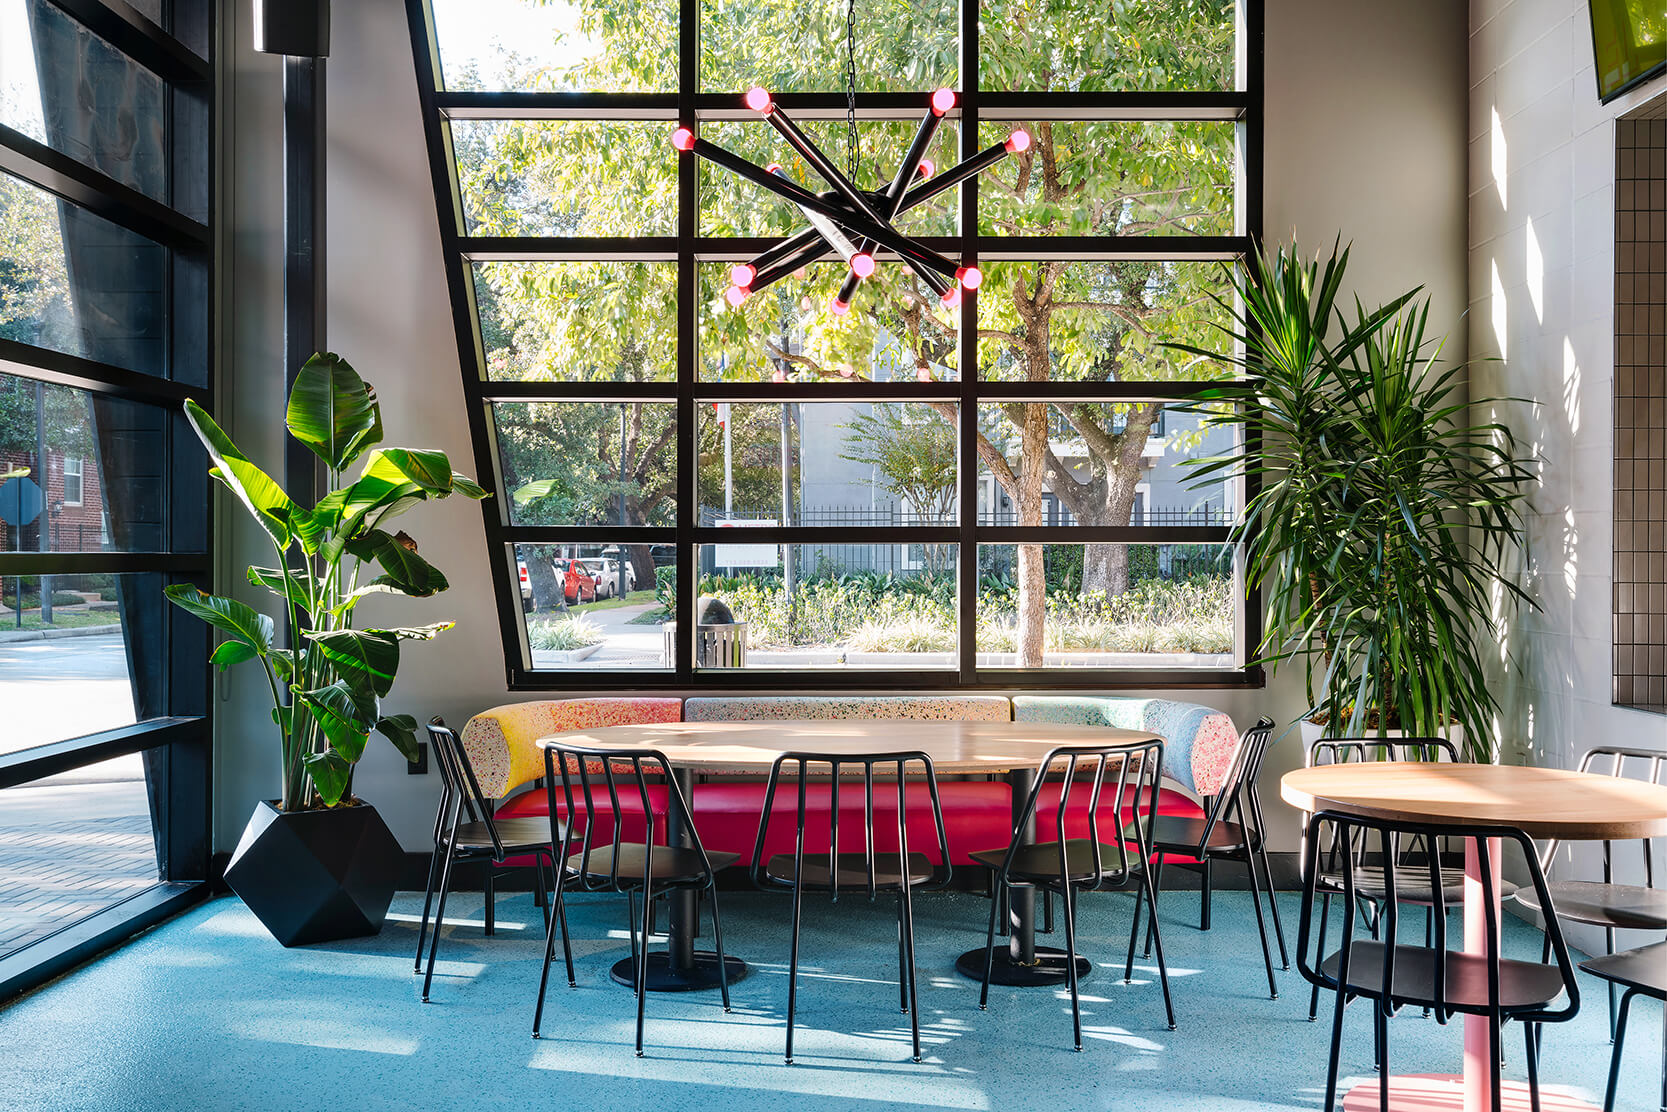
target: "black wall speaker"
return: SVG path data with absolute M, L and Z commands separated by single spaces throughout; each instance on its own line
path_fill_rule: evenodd
M 254 28 L 254 49 L 259 52 L 302 57 L 327 57 L 329 52 L 329 0 L 253 0 Z

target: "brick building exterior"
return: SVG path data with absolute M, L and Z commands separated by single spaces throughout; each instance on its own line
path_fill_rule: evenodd
M 45 483 L 36 467 L 33 453 L 0 450 L 0 475 L 21 468 L 30 468 L 29 478 L 41 486 L 44 496 L 44 510 L 36 520 L 19 531 L 0 521 L 0 551 L 40 550 L 39 529 L 44 523 L 50 526 L 49 550 L 65 552 L 103 550 L 106 546 L 103 494 L 95 458 L 71 456 L 49 449 L 47 455 L 47 474 Z

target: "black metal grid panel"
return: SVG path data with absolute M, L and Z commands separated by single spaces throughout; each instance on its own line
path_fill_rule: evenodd
M 177 125 L 184 100 L 192 103 L 188 141 L 170 129 L 168 157 L 171 204 L 160 202 L 11 128 L 0 127 L 0 171 L 168 249 L 169 374 L 177 372 L 176 355 L 201 359 L 200 375 L 212 385 L 214 218 L 218 188 L 213 174 L 217 111 L 215 64 L 182 41 L 214 42 L 213 5 L 177 4 L 171 30 L 160 29 L 123 0 L 49 0 L 52 4 L 165 81 L 169 119 Z M 168 882 L 96 917 L 95 925 L 75 925 L 8 958 L 0 975 L 0 998 L 31 987 L 166 914 L 206 896 L 211 830 L 210 642 L 208 627 L 171 607 L 154 614 L 155 624 L 142 632 L 153 642 L 133 665 L 151 715 L 130 726 L 23 750 L 0 757 L 0 786 L 12 786 L 145 749 L 166 754 L 166 773 L 158 782 L 164 819 L 156 832 Z M 10 552 L 0 554 L 0 577 L 85 573 L 156 574 L 162 582 L 210 586 L 212 575 L 206 463 L 179 407 L 187 398 L 213 409 L 214 389 L 0 338 L 0 374 L 86 391 L 91 396 L 151 404 L 168 413 L 162 440 L 162 551 Z M 182 177 L 201 174 L 186 189 Z
M 1116 688 L 1256 686 L 1264 679 L 1259 667 L 1226 670 L 980 669 L 975 665 L 977 548 L 979 544 L 1107 541 L 1157 543 L 1226 543 L 1229 527 L 1173 525 L 1108 528 L 978 525 L 976 483 L 961 483 L 958 526 L 937 529 L 806 526 L 746 530 L 749 543 L 945 541 L 958 544 L 960 670 L 936 673 L 695 670 L 690 637 L 679 637 L 672 671 L 532 671 L 519 611 L 513 548 L 516 543 L 608 541 L 676 544 L 680 566 L 693 568 L 695 546 L 735 539 L 733 530 L 698 526 L 695 504 L 694 436 L 678 435 L 678 517 L 674 527 L 512 526 L 506 521 L 490 409 L 491 402 L 570 399 L 675 402 L 680 430 L 694 430 L 697 400 L 850 400 L 851 388 L 839 383 L 698 383 L 695 330 L 697 263 L 748 259 L 773 240 L 699 236 L 695 159 L 679 159 L 677 234 L 628 238 L 467 236 L 448 124 L 466 120 L 675 120 L 681 126 L 749 117 L 736 96 L 698 92 L 699 0 L 679 0 L 679 91 L 672 93 L 449 91 L 442 88 L 438 44 L 428 0 L 406 0 L 414 58 L 477 474 L 497 496 L 482 507 L 509 689 L 515 690 L 628 689 L 766 691 L 809 686 L 887 688 Z M 644 384 L 491 382 L 486 378 L 469 265 L 487 261 L 577 261 L 590 259 L 676 262 L 679 323 L 676 381 Z M 1264 0 L 1238 0 L 1239 88 L 1220 92 L 1040 93 L 981 90 L 977 85 L 980 0 L 960 0 L 960 157 L 976 154 L 980 119 L 1232 121 L 1238 125 L 1235 235 L 1184 237 L 982 236 L 967 218 L 958 235 L 923 238 L 930 247 L 963 262 L 1035 259 L 1229 261 L 1242 257 L 1263 235 Z M 866 384 L 862 400 L 944 400 L 970 413 L 980 400 L 1185 400 L 1206 383 L 981 383 L 976 372 L 976 294 L 962 299 L 960 377 L 948 382 Z M 776 101 L 803 119 L 842 119 L 847 108 L 843 93 L 777 93 Z M 914 119 L 921 112 L 918 94 L 858 93 L 859 119 Z M 1247 654 L 1261 639 L 1260 599 L 1253 590 L 1242 609 L 1240 638 Z M 674 614 L 680 629 L 690 629 L 696 577 L 682 575 Z M 959 421 L 962 460 L 975 459 L 976 422 Z M 962 183 L 960 214 L 976 213 L 977 178 Z M 1255 451 L 1258 435 L 1252 420 L 1245 431 L 1246 450 Z

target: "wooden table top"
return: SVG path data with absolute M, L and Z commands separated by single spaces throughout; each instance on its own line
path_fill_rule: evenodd
M 1283 800 L 1305 811 L 1332 810 L 1369 817 L 1434 824 L 1487 824 L 1517 827 L 1533 837 L 1582 840 L 1627 839 L 1667 835 L 1667 787 L 1636 780 L 1539 767 L 1403 761 L 1370 761 L 1304 768 L 1285 774 L 1280 785 Z
M 1152 733 L 1107 727 L 1050 723 L 924 720 L 841 719 L 837 720 L 706 721 L 614 726 L 566 732 L 539 739 L 539 745 L 556 739 L 593 748 L 661 750 L 672 764 L 703 772 L 765 772 L 783 752 L 796 751 L 855 756 L 873 752 L 920 751 L 930 756 L 938 773 L 994 773 L 1039 766 L 1047 753 L 1058 746 L 1138 743 L 1159 738 Z

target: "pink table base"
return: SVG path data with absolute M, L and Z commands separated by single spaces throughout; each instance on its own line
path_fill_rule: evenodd
M 1485 1016 L 1464 1016 L 1464 1075 L 1417 1074 L 1393 1076 L 1390 1080 L 1390 1106 L 1393 1112 L 1490 1112 L 1492 1107 L 1489 1023 Z M 1466 879 L 1464 889 L 1464 947 L 1466 952 L 1484 957 L 1487 951 L 1487 911 L 1480 859 L 1473 839 L 1466 842 Z M 1381 1087 L 1377 1079 L 1358 1084 L 1343 1097 L 1343 1112 L 1379 1112 Z M 1544 1091 L 1542 1084 L 1541 1112 L 1598 1112 L 1598 1107 L 1582 1100 Z M 1532 1106 L 1527 1085 L 1506 1081 L 1501 1090 L 1501 1109 L 1505 1112 L 1529 1112 Z M 1502 909 L 1499 902 L 1501 845 L 1498 839 L 1489 839 L 1489 857 L 1492 873 L 1491 890 L 1495 895 L 1493 913 L 1496 926 L 1501 922 Z

